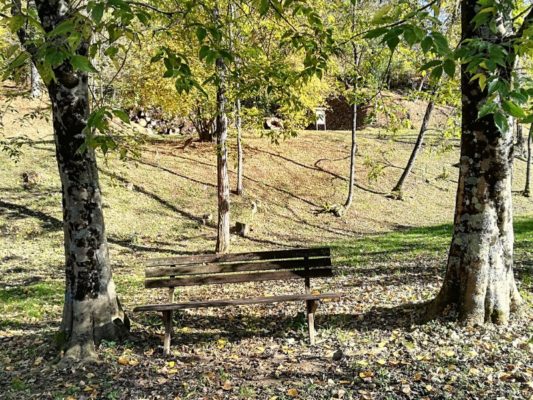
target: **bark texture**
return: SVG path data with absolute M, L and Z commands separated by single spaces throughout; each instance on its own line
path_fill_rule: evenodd
M 229 251 L 230 245 L 230 195 L 228 171 L 227 148 L 227 143 L 228 125 L 226 108 L 227 100 L 226 96 L 227 84 L 227 69 L 224 61 L 221 57 L 216 60 L 216 71 L 218 83 L 217 88 L 217 107 L 216 128 L 217 150 L 217 187 L 218 209 L 217 239 L 216 248 L 216 253 L 225 253 Z M 217 7 L 214 8 L 214 18 L 217 23 L 219 22 L 219 12 Z
M 102 339 L 116 339 L 126 334 L 130 323 L 122 310 L 115 291 L 109 258 L 102 207 L 102 199 L 94 150 L 78 151 L 85 140 L 85 129 L 89 111 L 88 77 L 86 73 L 74 71 L 68 60 L 54 70 L 56 78 L 47 84 L 53 112 L 53 124 L 57 163 L 62 186 L 62 195 L 66 283 L 65 298 L 61 328 L 66 359 L 85 359 L 95 358 L 95 345 Z M 51 0 L 47 1 L 37 0 L 36 4 L 40 21 L 45 31 L 49 32 L 66 18 L 70 8 L 68 2 Z M 78 47 L 77 54 L 86 56 L 89 40 L 87 39 Z M 26 34 L 19 31 L 19 37 L 24 46 Z M 29 50 L 35 60 L 36 54 L 30 45 Z
M 453 237 L 449 252 L 446 276 L 440 292 L 433 303 L 433 312 L 440 312 L 449 305 L 457 305 L 460 319 L 469 324 L 479 324 L 490 322 L 502 324 L 507 322 L 511 312 L 521 304 L 521 299 L 515 283 L 513 272 L 513 224 L 511 191 L 513 134 L 510 129 L 503 133 L 498 130 L 491 115 L 478 119 L 478 108 L 487 98 L 486 89 L 482 91 L 476 81 L 471 81 L 471 76 L 463 67 L 461 77 L 462 103 L 462 128 L 459 182 L 457 194 Z M 472 38 L 482 34 L 485 40 L 494 40 L 489 29 L 474 30 L 472 20 L 478 10 L 475 2 L 462 0 L 462 30 L 464 38 Z M 500 69 L 501 76 L 510 80 L 513 61 L 511 56 L 507 66 Z
M 30 62 L 30 94 L 32 98 L 39 98 L 42 94 L 42 82 L 41 82 L 39 73 L 33 62 Z

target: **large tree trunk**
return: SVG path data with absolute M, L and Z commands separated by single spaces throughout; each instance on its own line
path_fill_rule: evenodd
M 52 80 L 48 85 L 49 96 L 52 103 L 54 136 L 56 147 L 56 156 L 62 187 L 66 281 L 65 298 L 61 328 L 67 358 L 84 359 L 95 357 L 95 345 L 102 339 L 117 339 L 127 332 L 130 323 L 122 310 L 115 291 L 109 259 L 102 207 L 102 199 L 94 150 L 77 151 L 85 140 L 85 129 L 89 111 L 88 77 L 86 73 L 73 71 L 70 63 L 66 62 L 54 70 L 56 81 Z M 37 1 L 37 5 L 40 19 L 46 31 L 50 31 L 64 19 L 63 13 L 69 11 L 59 2 L 43 2 Z M 86 55 L 88 44 L 81 44 L 77 54 Z
M 533 124 L 531 124 L 530 127 L 528 138 L 527 147 L 527 154 L 526 177 L 526 181 L 524 190 L 523 195 L 526 197 L 530 197 L 531 170 L 532 166 L 532 158 L 533 136 Z
M 427 105 L 425 113 L 423 119 L 416 142 L 406 166 L 402 174 L 397 183 L 393 189 L 393 192 L 397 194 L 398 198 L 402 199 L 402 190 L 406 179 L 412 170 L 413 166 L 422 146 L 424 138 L 434 107 L 434 102 L 433 93 L 431 98 Z
M 227 159 L 227 134 L 228 126 L 226 110 L 227 70 L 223 57 L 216 60 L 216 72 L 218 80 L 217 93 L 217 107 L 216 128 L 217 150 L 217 183 L 218 215 L 217 236 L 216 253 L 225 253 L 229 251 L 230 243 L 230 196 Z M 215 21 L 219 22 L 219 12 L 216 6 L 214 12 Z
M 243 188 L 243 158 L 242 135 L 242 131 L 241 127 L 242 123 L 241 116 L 241 104 L 240 99 L 237 99 L 236 104 L 236 118 L 237 140 L 237 172 L 236 195 L 242 195 L 244 191 Z
M 492 114 L 478 120 L 478 108 L 487 99 L 487 91 L 480 88 L 463 66 L 461 78 L 462 102 L 462 128 L 459 182 L 457 194 L 453 237 L 449 253 L 446 276 L 441 290 L 433 304 L 434 312 L 441 312 L 447 305 L 457 305 L 461 320 L 469 324 L 481 324 L 487 322 L 506 323 L 512 311 L 520 305 L 521 299 L 515 283 L 513 272 L 513 222 L 511 188 L 513 135 L 511 130 L 501 133 L 495 125 Z M 489 29 L 474 30 L 473 20 L 478 8 L 475 2 L 462 0 L 462 30 L 464 39 L 476 37 L 480 31 L 485 35 L 491 34 Z M 509 59 L 509 65 L 501 70 L 501 75 L 509 80 L 513 62 Z

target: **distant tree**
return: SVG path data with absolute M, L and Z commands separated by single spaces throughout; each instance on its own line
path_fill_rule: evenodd
M 527 154 L 526 163 L 527 161 L 526 170 L 526 179 L 525 186 L 523 194 L 526 197 L 530 197 L 531 174 L 532 162 L 532 158 L 533 136 L 533 122 L 530 126 L 528 138 L 527 143 Z

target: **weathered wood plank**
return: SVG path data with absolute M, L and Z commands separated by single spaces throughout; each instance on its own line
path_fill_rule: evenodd
M 136 312 L 157 311 L 159 312 L 185 309 L 189 309 L 213 307 L 220 307 L 257 304 L 267 304 L 280 302 L 299 301 L 317 301 L 323 299 L 337 299 L 342 297 L 342 294 L 336 293 L 326 293 L 315 295 L 301 294 L 250 298 L 240 299 L 216 300 L 186 302 L 170 304 L 159 304 L 138 306 L 132 311 Z
M 185 265 L 190 264 L 215 263 L 240 262 L 244 262 L 258 260 L 280 259 L 284 258 L 288 259 L 293 258 L 330 256 L 330 249 L 326 247 L 324 248 L 314 248 L 292 249 L 244 253 L 220 254 L 203 254 L 190 256 L 163 258 L 152 259 L 145 262 L 145 266 L 149 267 L 154 266 Z
M 303 270 L 293 271 L 266 272 L 256 273 L 234 274 L 227 275 L 225 274 L 189 277 L 177 278 L 163 279 L 145 280 L 145 288 L 158 288 L 182 286 L 194 286 L 214 284 L 253 282 L 276 280 L 282 280 L 299 279 L 307 277 L 313 278 L 316 277 L 333 277 L 332 268 L 320 268 L 307 271 Z
M 145 270 L 145 276 L 148 278 L 160 277 L 174 275 L 205 274 L 214 273 L 225 273 L 251 271 L 281 270 L 288 269 L 301 269 L 305 267 L 312 268 L 331 266 L 331 260 L 328 256 L 306 260 L 286 260 L 248 263 L 234 264 L 217 264 L 195 265 L 186 265 L 163 267 L 150 267 Z

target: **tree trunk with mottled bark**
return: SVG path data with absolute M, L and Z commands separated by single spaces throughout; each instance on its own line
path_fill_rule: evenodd
M 39 73 L 35 65 L 31 60 L 30 63 L 30 94 L 32 98 L 38 98 L 41 96 L 42 92 L 42 84 L 41 82 Z
M 521 303 L 521 297 L 517 289 L 513 273 L 513 222 L 511 188 L 513 135 L 510 129 L 502 133 L 496 127 L 492 114 L 478 119 L 478 108 L 488 97 L 487 89 L 481 90 L 477 81 L 472 81 L 472 75 L 463 67 L 461 73 L 462 109 L 462 129 L 460 167 L 453 235 L 448 257 L 447 272 L 441 289 L 433 304 L 433 313 L 440 313 L 449 305 L 457 306 L 460 319 L 468 324 L 480 324 L 488 322 L 503 324 L 507 322 L 512 311 L 517 309 Z M 484 36 L 493 35 L 488 28 L 475 29 L 472 20 L 480 7 L 475 2 L 462 0 L 462 32 L 465 39 L 479 37 L 491 41 L 498 38 Z M 513 62 L 511 56 L 507 65 L 500 70 L 500 76 L 510 80 Z
M 532 158 L 533 136 L 533 124 L 531 124 L 530 127 L 527 144 L 527 156 L 526 175 L 526 179 L 525 188 L 523 194 L 526 197 L 530 197 L 531 170 L 532 168 Z
M 403 187 L 406 179 L 412 170 L 413 166 L 422 146 L 424 138 L 434 107 L 434 102 L 433 93 L 431 98 L 427 105 L 418 136 L 416 142 L 406 166 L 396 185 L 395 186 L 392 191 L 396 194 L 399 199 L 402 199 Z
M 74 71 L 68 60 L 54 69 L 56 79 L 49 82 L 47 86 L 52 105 L 54 134 L 57 162 L 62 188 L 62 197 L 66 282 L 63 315 L 61 325 L 61 341 L 64 346 L 66 359 L 86 360 L 96 357 L 95 347 L 102 339 L 115 340 L 125 336 L 129 328 L 129 322 L 120 305 L 115 290 L 108 253 L 100 188 L 95 154 L 93 149 L 78 151 L 85 141 L 86 133 L 86 122 L 90 112 L 89 107 L 88 78 L 86 72 Z M 66 18 L 64 14 L 70 10 L 63 1 L 37 1 L 38 14 L 44 29 L 49 32 Z M 77 54 L 86 56 L 88 47 L 88 40 L 77 49 Z M 22 43 L 26 45 L 25 32 L 18 32 Z M 34 58 L 36 54 L 30 44 L 29 50 Z

